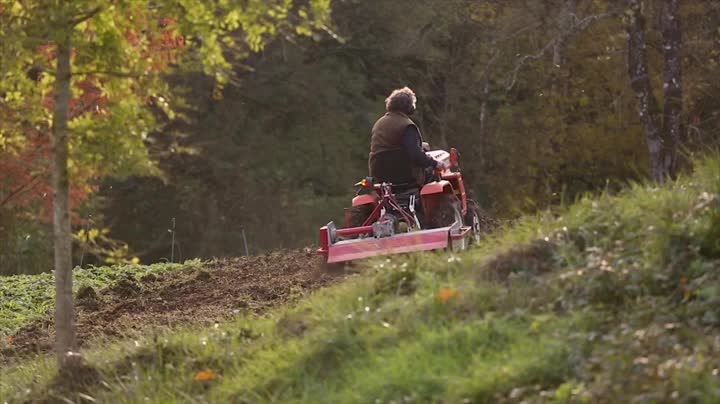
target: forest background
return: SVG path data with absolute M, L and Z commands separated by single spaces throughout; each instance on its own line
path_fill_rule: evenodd
M 637 90 L 630 84 L 632 14 L 626 2 L 594 0 L 533 1 L 421 0 L 335 0 L 330 3 L 331 22 L 321 30 L 298 26 L 269 40 L 263 49 L 233 61 L 233 74 L 221 93 L 214 77 L 169 69 L 163 80 L 186 101 L 172 114 L 155 107 L 156 128 L 135 145 L 122 144 L 122 133 L 98 137 L 83 151 L 89 161 L 123 150 L 125 154 L 106 164 L 113 169 L 104 170 L 102 161 L 72 169 L 71 198 L 73 209 L 74 263 L 81 265 L 138 260 L 144 262 L 243 255 L 245 236 L 251 253 L 314 244 L 319 226 L 341 216 L 352 195 L 352 184 L 366 174 L 370 127 L 383 111 L 383 100 L 392 89 L 408 85 L 419 95 L 417 120 L 426 139 L 435 147 L 457 147 L 471 192 L 489 214 L 503 218 L 573 200 L 583 193 L 617 189 L 627 182 L 652 176 L 646 129 L 638 113 Z M 48 133 L 15 133 L 22 141 L 0 143 L 0 274 L 47 272 L 52 266 L 52 228 Z M 682 2 L 680 7 L 682 84 L 679 141 L 681 156 L 707 150 L 718 144 L 720 55 L 720 3 L 708 0 Z M 663 9 L 666 1 L 643 1 L 649 85 L 654 98 L 662 101 L 666 72 Z M 156 50 L 163 53 L 174 46 L 165 44 Z M 79 98 L 89 105 L 98 100 Z M 90 99 L 93 91 L 79 92 Z M 663 105 L 651 105 L 651 114 Z

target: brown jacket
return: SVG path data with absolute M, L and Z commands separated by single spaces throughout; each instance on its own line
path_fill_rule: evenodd
M 405 130 L 408 126 L 413 126 L 420 132 L 416 125 L 407 115 L 397 112 L 388 112 L 377 121 L 373 126 L 368 164 L 371 177 L 379 177 L 379 173 L 377 161 L 378 154 L 386 152 L 398 151 L 403 149 L 402 141 Z M 418 184 L 423 185 L 425 178 L 424 169 L 421 167 L 412 166 L 412 173 Z M 422 143 L 422 135 L 418 141 Z

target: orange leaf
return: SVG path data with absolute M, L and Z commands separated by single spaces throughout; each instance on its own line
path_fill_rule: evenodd
M 442 288 L 436 293 L 435 297 L 439 300 L 445 303 L 446 302 L 450 299 L 458 295 L 458 291 L 452 289 L 446 288 Z
M 6 341 L 8 345 L 12 345 L 14 340 L 14 337 L 9 335 L 6 337 Z
M 193 379 L 195 381 L 208 381 L 213 380 L 218 378 L 218 375 L 214 372 L 211 370 L 207 369 L 202 371 L 201 371 L 196 374 Z

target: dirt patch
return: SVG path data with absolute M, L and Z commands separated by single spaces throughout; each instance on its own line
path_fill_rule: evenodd
M 123 279 L 119 280 L 115 285 L 110 288 L 110 293 L 117 296 L 126 298 L 136 296 L 142 293 L 142 287 L 138 281 L 135 278 L 130 277 Z
M 100 300 L 96 292 L 93 288 L 89 286 L 85 286 L 78 291 L 76 298 L 76 306 L 81 307 L 87 310 L 97 310 L 100 304 Z
M 78 291 L 77 295 L 77 299 L 78 301 L 87 300 L 96 300 L 97 298 L 97 294 L 95 290 L 90 286 L 84 286 Z
M 78 299 L 76 322 L 79 346 L 96 337 L 128 337 L 156 328 L 168 328 L 189 324 L 210 324 L 227 319 L 245 312 L 259 313 L 277 305 L 299 298 L 313 290 L 344 278 L 349 272 L 327 272 L 322 269 L 321 260 L 311 250 L 277 252 L 259 256 L 216 260 L 207 263 L 200 269 L 186 270 L 145 277 L 139 280 L 126 278 L 109 288 L 99 291 L 83 290 Z M 45 318 L 19 330 L 13 337 L 13 346 L 0 352 L 0 362 L 33 353 L 51 351 L 54 338 L 54 331 L 51 318 Z

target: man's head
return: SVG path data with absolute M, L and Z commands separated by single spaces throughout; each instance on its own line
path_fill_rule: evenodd
M 414 92 L 408 87 L 403 88 L 394 90 L 385 101 L 386 110 L 389 112 L 398 112 L 410 115 L 415 112 L 417 99 Z

